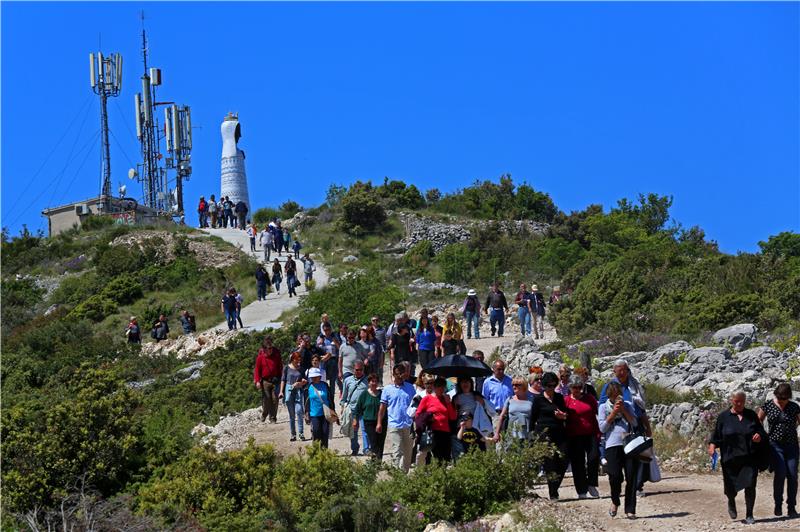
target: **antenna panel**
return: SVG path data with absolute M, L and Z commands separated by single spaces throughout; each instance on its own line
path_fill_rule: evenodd
M 143 102 L 142 100 L 143 107 L 142 112 L 143 110 L 144 121 L 146 125 L 152 123 L 152 111 L 151 102 L 150 81 L 149 77 L 145 76 L 142 79 L 142 88 Z
M 90 64 L 90 80 L 91 86 L 93 89 L 96 85 L 96 80 L 95 61 L 94 54 L 90 52 L 89 56 Z
M 142 135 L 141 110 L 141 98 L 139 93 L 135 93 L 135 108 L 136 126 L 136 130 L 137 138 L 141 141 Z

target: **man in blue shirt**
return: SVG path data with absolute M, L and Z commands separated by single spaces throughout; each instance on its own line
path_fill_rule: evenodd
M 416 392 L 414 386 L 405 381 L 406 370 L 402 364 L 398 364 L 393 367 L 393 384 L 384 387 L 381 397 L 381 402 L 376 429 L 379 434 L 386 430 L 388 440 L 391 450 L 392 464 L 408 473 L 411 465 L 413 442 L 411 435 L 412 418 L 408 415 L 407 410 Z M 382 421 L 388 412 L 388 427 L 383 427 Z
M 499 415 L 505 403 L 513 394 L 512 383 L 512 379 L 504 373 L 506 363 L 502 360 L 496 360 L 493 365 L 493 375 L 484 381 L 482 389 L 482 395 L 492 406 Z

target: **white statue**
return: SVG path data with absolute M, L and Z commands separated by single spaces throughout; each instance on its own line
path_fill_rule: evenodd
M 241 135 L 241 128 L 237 116 L 230 112 L 222 122 L 221 131 L 223 142 L 221 165 L 221 196 L 230 198 L 234 205 L 239 201 L 243 201 L 250 210 L 249 196 L 244 163 L 245 153 L 236 146 Z

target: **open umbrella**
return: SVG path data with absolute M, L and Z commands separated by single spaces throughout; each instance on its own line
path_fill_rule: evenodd
M 483 362 L 473 357 L 462 355 L 449 355 L 444 357 L 435 359 L 424 371 L 428 373 L 445 377 L 484 377 L 492 374 L 492 370 Z

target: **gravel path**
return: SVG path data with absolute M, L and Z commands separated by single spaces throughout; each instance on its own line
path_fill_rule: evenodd
M 286 311 L 294 308 L 298 305 L 299 299 L 295 297 L 289 298 L 285 280 L 281 285 L 281 293 L 277 294 L 273 291 L 268 294 L 266 301 L 253 301 L 242 308 L 241 318 L 246 330 L 263 330 L 269 328 L 278 328 L 282 325 L 278 318 Z M 256 253 L 250 252 L 250 241 L 245 231 L 230 228 L 216 229 L 205 228 L 204 232 L 221 238 L 246 253 L 250 253 L 260 262 L 264 262 L 263 248 L 258 244 Z M 314 279 L 317 287 L 321 288 L 327 284 L 329 279 L 327 271 L 319 261 L 315 261 L 317 270 L 314 274 Z M 284 253 L 280 256 L 273 252 L 271 257 L 271 261 L 278 258 L 282 266 L 284 265 L 288 254 Z M 303 277 L 303 263 L 295 259 L 301 281 Z M 227 329 L 227 324 L 224 320 L 213 328 L 222 329 Z M 298 294 L 303 295 L 307 290 L 302 286 L 297 289 Z M 271 264 L 266 269 L 271 276 Z M 310 257 L 314 258 L 313 251 Z
M 558 521 L 565 531 L 595 530 L 600 531 L 650 531 L 673 530 L 707 532 L 722 530 L 800 530 L 800 519 L 773 516 L 772 491 L 772 475 L 760 474 L 754 516 L 757 522 L 753 525 L 743 525 L 744 509 L 743 491 L 737 496 L 738 520 L 731 520 L 727 513 L 727 505 L 723 490 L 721 474 L 688 474 L 665 472 L 662 481 L 655 484 L 649 483 L 645 485 L 646 497 L 637 499 L 637 520 L 626 520 L 622 507 L 614 519 L 607 514 L 610 504 L 607 477 L 600 477 L 601 499 L 577 500 L 571 477 L 565 478 L 560 491 L 561 500 L 554 503 L 546 502 L 559 517 Z M 535 491 L 542 499 L 547 497 L 547 486 L 541 486 Z

